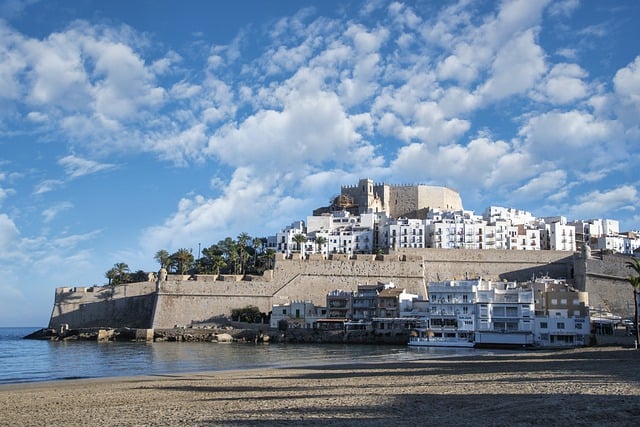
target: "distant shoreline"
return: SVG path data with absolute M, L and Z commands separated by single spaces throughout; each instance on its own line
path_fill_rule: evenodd
M 455 357 L 403 362 L 386 362 L 355 364 L 345 363 L 293 368 L 276 368 L 58 381 L 0 386 L 0 403 L 3 409 L 3 422 L 8 425 L 131 424 L 158 425 L 256 425 L 261 423 L 320 425 L 346 425 L 356 420 L 360 425 L 381 426 L 392 422 L 397 425 L 440 424 L 513 425 L 637 425 L 640 410 L 640 351 L 615 347 L 591 348 L 557 351 L 541 351 L 476 357 Z

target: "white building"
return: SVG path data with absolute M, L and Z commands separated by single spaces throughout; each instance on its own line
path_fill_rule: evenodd
M 287 328 L 313 328 L 318 319 L 323 319 L 327 317 L 327 311 L 326 307 L 316 307 L 312 301 L 293 301 L 289 304 L 281 304 L 273 305 L 271 314 L 270 323 L 270 328 L 281 328 L 282 322 L 286 323 Z
M 431 282 L 427 285 L 429 299 L 427 309 L 426 326 L 432 330 L 435 338 L 453 337 L 457 332 L 459 336 L 472 338 L 475 330 L 475 318 L 476 296 L 478 287 L 482 282 L 482 278 L 474 280 Z
M 590 330 L 590 322 L 588 294 L 574 289 L 563 280 L 557 280 L 545 278 L 535 280 L 532 284 L 535 290 L 536 299 L 535 304 L 536 315 L 535 320 L 535 334 L 534 341 L 536 345 L 541 346 L 561 347 L 566 346 L 581 346 L 589 344 Z
M 520 285 L 513 282 L 502 282 L 498 283 L 482 282 L 478 286 L 475 324 L 476 328 L 475 339 L 476 345 L 533 345 L 533 334 L 535 309 L 533 287 Z
M 483 218 L 489 223 L 494 223 L 499 220 L 506 220 L 512 225 L 520 225 L 533 224 L 535 217 L 529 212 L 512 208 L 508 208 L 495 206 L 489 206 L 483 214 Z
M 566 224 L 566 219 L 555 222 L 549 223 L 545 221 L 541 226 L 541 241 L 542 249 L 548 250 L 565 251 L 576 251 L 575 228 L 576 227 Z

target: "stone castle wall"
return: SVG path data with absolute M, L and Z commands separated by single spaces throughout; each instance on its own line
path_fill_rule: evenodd
M 604 255 L 596 254 L 588 259 L 582 257 L 576 257 L 575 267 L 576 275 L 576 284 L 579 289 L 589 293 L 589 306 L 593 309 L 602 309 L 624 317 L 630 317 L 634 315 L 632 288 L 627 279 L 631 271 L 624 265 L 630 258 L 626 256 L 616 255 Z
M 263 277 L 252 276 L 250 280 L 241 280 L 237 277 L 202 276 L 193 281 L 171 276 L 164 283 L 147 282 L 99 288 L 58 288 L 50 324 L 51 328 L 66 322 L 72 327 L 95 326 L 165 328 L 206 321 L 216 316 L 230 316 L 231 309 L 254 305 L 267 314 L 274 304 L 286 304 L 296 300 L 311 300 L 317 305 L 325 306 L 326 294 L 333 290 L 356 291 L 358 284 L 393 283 L 410 293 L 426 296 L 426 282 L 433 281 L 481 277 L 491 280 L 525 281 L 545 275 L 556 278 L 566 278 L 580 288 L 595 293 L 590 299 L 592 307 L 605 300 L 609 307 L 623 310 L 630 287 L 621 280 L 624 267 L 618 260 L 584 260 L 576 254 L 556 251 L 454 250 L 430 249 L 408 249 L 388 255 L 358 255 L 354 257 L 335 255 L 328 260 L 313 257 L 309 259 L 277 259 L 274 270 Z
M 67 287 L 57 288 L 50 320 L 49 327 L 56 328 L 61 324 L 68 324 L 71 328 L 84 327 L 95 327 L 126 326 L 140 328 L 147 328 L 151 319 L 155 304 L 155 293 L 156 287 L 154 282 L 142 282 L 114 286 L 90 287 L 79 287 L 73 288 Z

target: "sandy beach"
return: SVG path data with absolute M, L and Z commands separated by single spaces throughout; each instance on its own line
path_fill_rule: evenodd
M 61 381 L 0 386 L 0 426 L 78 425 L 217 425 L 224 426 L 285 425 L 351 425 L 368 426 L 451 425 L 503 426 L 524 425 L 563 425 L 640 426 L 640 351 L 617 348 L 587 348 L 574 350 L 525 352 L 512 355 L 454 358 L 396 363 L 379 363 L 223 372 L 208 372 L 154 376 Z

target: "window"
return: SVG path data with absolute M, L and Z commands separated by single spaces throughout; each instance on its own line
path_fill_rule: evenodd
M 581 330 L 583 325 L 581 324 L 583 323 L 576 323 L 575 325 L 575 329 L 579 329 Z
M 563 299 L 565 298 L 561 299 L 561 303 L 562 305 L 566 305 L 567 303 L 567 299 Z
M 551 302 L 552 305 L 557 305 L 558 301 L 557 303 L 557 299 L 552 299 Z
M 564 329 L 565 327 L 564 322 L 558 322 L 557 325 L 557 329 Z

